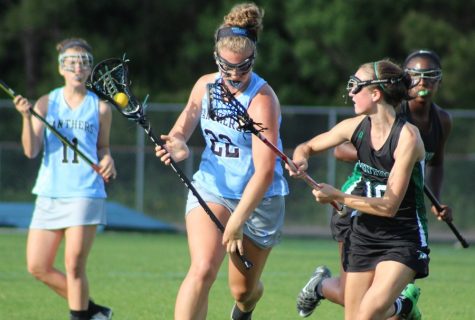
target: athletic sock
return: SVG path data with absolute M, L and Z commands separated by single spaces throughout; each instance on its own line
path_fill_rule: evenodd
M 74 310 L 70 310 L 70 320 L 88 320 L 90 319 L 90 315 L 88 310 L 79 310 L 81 311 Z
M 402 301 L 403 297 L 399 296 L 396 300 L 393 305 L 394 307 L 394 313 L 390 315 L 389 319 L 390 318 L 396 315 L 399 315 L 402 309 Z
M 411 311 L 413 306 L 413 302 L 409 299 L 403 296 L 401 297 L 397 298 L 401 300 L 401 308 L 399 313 L 396 313 L 403 316 L 404 318 L 408 316 Z
M 96 304 L 91 300 L 89 300 L 88 309 L 88 311 L 92 314 L 94 314 L 98 312 L 101 308 L 102 307 Z

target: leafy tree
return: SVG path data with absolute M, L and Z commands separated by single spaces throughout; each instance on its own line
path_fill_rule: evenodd
M 425 47 L 437 51 L 442 58 L 444 67 L 444 84 L 439 97 L 441 104 L 447 107 L 468 108 L 473 107 L 475 91 L 471 90 L 473 81 L 468 73 L 475 61 L 472 51 L 474 27 L 471 13 L 475 8 L 475 0 L 465 2 L 434 0 L 409 1 L 343 0 L 328 1 L 320 0 L 261 0 L 255 2 L 265 9 L 264 30 L 260 41 L 256 71 L 269 80 L 279 96 L 282 104 L 301 105 L 342 105 L 346 79 L 363 62 L 389 57 L 400 63 L 412 49 Z M 217 70 L 212 57 L 214 31 L 222 21 L 222 17 L 236 1 L 199 0 L 193 1 L 118 0 L 114 1 L 99 0 L 86 3 L 78 0 L 2 0 L 0 15 L 0 63 L 3 79 L 33 99 L 62 83 L 57 71 L 55 44 L 64 37 L 77 36 L 86 38 L 94 48 L 96 62 L 105 58 L 126 54 L 130 59 L 130 70 L 137 96 L 141 97 L 150 92 L 150 101 L 171 102 L 185 102 L 193 84 L 200 74 Z

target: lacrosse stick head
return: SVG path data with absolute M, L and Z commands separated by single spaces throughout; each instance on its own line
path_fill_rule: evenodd
M 262 126 L 262 124 L 254 122 L 250 117 L 246 109 L 234 96 L 229 90 L 221 78 L 212 83 L 207 83 L 208 103 L 208 114 L 211 119 L 218 122 L 226 119 L 230 119 L 236 123 L 237 130 L 244 132 L 252 133 L 256 134 L 265 130 Z
M 138 119 L 142 117 L 143 113 L 143 106 L 133 94 L 130 88 L 130 82 L 128 78 L 128 68 L 127 64 L 128 60 L 117 58 L 112 58 L 101 61 L 94 67 L 91 73 L 90 78 L 86 83 L 87 87 L 94 92 L 101 98 L 106 100 L 113 104 L 116 109 L 126 117 L 130 119 Z

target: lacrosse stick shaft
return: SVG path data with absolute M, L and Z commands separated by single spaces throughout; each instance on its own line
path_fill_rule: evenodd
M 253 133 L 263 142 L 269 147 L 287 164 L 288 164 L 292 171 L 297 172 L 298 170 L 297 166 L 293 163 L 294 162 L 290 159 L 281 151 L 273 144 L 260 132 L 256 130 L 253 130 Z M 312 188 L 316 190 L 320 188 L 317 182 L 313 179 L 305 172 L 303 174 L 303 180 Z M 330 203 L 332 205 L 339 215 L 344 215 L 343 209 L 335 200 Z
M 58 131 L 50 124 L 48 123 L 46 119 L 41 116 L 32 108 L 29 109 L 29 110 L 31 114 L 41 121 L 60 141 L 67 145 L 81 158 L 87 163 L 99 174 L 100 174 L 100 167 L 91 160 L 72 143 Z
M 463 248 L 468 248 L 469 244 L 459 232 L 458 230 L 452 222 L 445 220 L 444 220 L 447 224 L 453 233 L 461 244 Z M 444 211 L 440 203 L 430 189 L 425 185 L 424 186 L 424 191 L 426 195 L 434 206 L 438 212 Z
M 95 171 L 100 175 L 100 167 L 91 160 L 72 143 L 65 137 L 55 128 L 47 122 L 47 120 L 37 113 L 33 108 L 29 108 L 29 112 L 46 126 L 60 141 L 70 147 L 73 151 L 77 153 L 77 155 L 89 164 L 93 169 Z M 17 95 L 14 90 L 7 86 L 6 83 L 0 80 L 0 86 L 13 100 Z M 104 178 L 107 183 L 108 179 Z
M 198 200 L 198 201 L 207 214 L 215 224 L 220 231 L 224 233 L 225 229 L 220 221 L 214 214 L 202 197 L 200 195 L 191 182 L 183 172 L 177 165 L 175 161 L 170 157 L 170 166 L 174 172 L 175 172 L 185 185 L 193 194 Z M 146 132 L 150 139 L 156 146 L 160 146 L 164 149 L 164 146 L 153 132 L 150 124 L 148 120 L 143 118 L 136 120 Z M 235 252 L 239 258 L 244 265 L 246 269 L 250 269 L 253 265 L 251 261 L 248 260 L 237 251 Z

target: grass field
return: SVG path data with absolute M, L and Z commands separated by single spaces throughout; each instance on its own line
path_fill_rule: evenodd
M 92 296 L 97 302 L 109 305 L 114 309 L 114 320 L 140 320 L 173 319 L 174 300 L 179 286 L 187 270 L 188 254 L 185 236 L 181 234 L 150 234 L 105 232 L 99 234 L 89 260 L 88 273 Z M 295 297 L 317 264 L 325 263 L 333 270 L 337 270 L 338 261 L 336 243 L 329 240 L 292 238 L 284 238 L 282 244 L 275 248 L 269 259 L 263 278 L 266 291 L 254 313 L 254 319 L 268 320 L 301 319 L 295 311 Z M 475 320 L 475 254 L 473 248 L 465 249 L 455 248 L 451 245 L 432 244 L 430 276 L 417 282 L 423 291 L 419 303 L 424 319 L 457 320 Z M 9 230 L 0 233 L 0 251 L 2 255 L 0 262 L 0 319 L 19 320 L 31 319 L 46 320 L 67 319 L 67 304 L 45 286 L 32 278 L 25 270 L 25 251 L 26 233 Z M 208 319 L 213 320 L 229 319 L 229 312 L 233 302 L 227 287 L 226 269 L 224 265 L 211 292 Z M 330 320 L 343 318 L 343 309 L 327 301 L 323 302 L 309 319 Z M 56 259 L 62 265 L 63 257 L 61 253 Z

